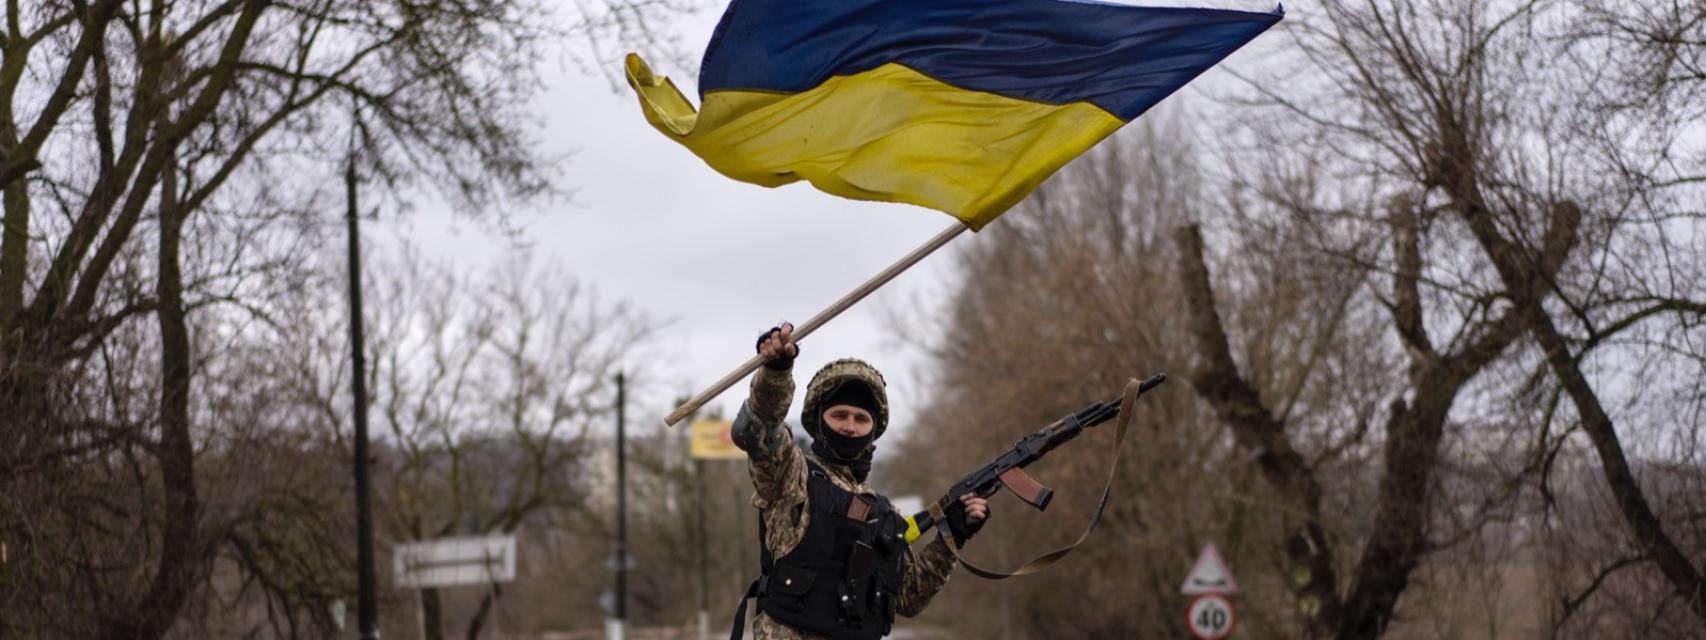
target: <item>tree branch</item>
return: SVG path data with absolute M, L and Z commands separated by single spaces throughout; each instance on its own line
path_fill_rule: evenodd
M 1419 220 L 1413 205 L 1408 198 L 1400 198 L 1391 205 L 1391 220 L 1395 231 L 1393 245 L 1395 267 L 1393 279 L 1394 297 L 1393 314 L 1397 331 L 1411 357 L 1413 371 L 1435 357 L 1434 348 L 1427 334 L 1423 319 L 1419 283 L 1422 267 Z
M 1650 559 L 1642 556 L 1636 556 L 1619 559 L 1598 571 L 1588 587 L 1576 597 L 1565 596 L 1562 600 L 1563 612 L 1554 624 L 1554 628 L 1561 628 L 1573 614 L 1577 612 L 1585 601 L 1600 588 L 1606 579 L 1619 570 L 1636 565 Z
M 104 35 L 106 25 L 119 5 L 120 0 L 105 0 L 98 2 L 88 10 L 83 31 L 66 62 L 65 70 L 42 107 L 37 119 L 15 148 L 6 153 L 6 165 L 0 172 L 0 190 L 4 188 L 26 171 L 22 167 L 35 160 L 41 146 L 67 110 L 99 41 Z

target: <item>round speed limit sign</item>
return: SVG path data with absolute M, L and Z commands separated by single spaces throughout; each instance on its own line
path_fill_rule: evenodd
M 1210 593 L 1201 595 L 1192 600 L 1188 610 L 1188 626 L 1195 637 L 1201 640 L 1218 640 L 1226 638 L 1230 635 L 1236 623 L 1236 619 L 1232 605 L 1225 597 L 1219 594 Z

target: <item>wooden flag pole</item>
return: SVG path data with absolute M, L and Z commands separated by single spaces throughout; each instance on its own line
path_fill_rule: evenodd
M 852 291 L 833 304 L 794 329 L 791 336 L 792 342 L 798 342 L 829 321 L 965 231 L 970 228 L 957 220 L 949 227 Z M 763 362 L 760 356 L 755 356 L 668 414 L 664 419 L 665 427 L 672 426 L 756 370 Z

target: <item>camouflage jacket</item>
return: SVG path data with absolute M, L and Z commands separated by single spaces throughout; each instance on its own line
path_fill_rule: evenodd
M 860 494 L 877 495 L 864 483 L 857 481 L 847 467 L 824 461 L 797 445 L 784 418 L 793 398 L 794 382 L 790 371 L 776 371 L 762 367 L 752 377 L 750 396 L 736 417 L 732 430 L 733 440 L 748 453 L 749 468 L 756 493 L 751 504 L 760 511 L 767 531 L 764 543 L 774 558 L 790 553 L 805 535 L 811 510 L 804 508 L 807 499 L 808 457 L 824 469 L 829 479 L 841 489 Z M 918 615 L 946 583 L 956 562 L 940 536 L 920 548 L 907 549 L 902 587 L 896 613 L 907 618 Z M 773 620 L 760 611 L 752 624 L 754 637 L 760 640 L 804 640 L 820 638 Z

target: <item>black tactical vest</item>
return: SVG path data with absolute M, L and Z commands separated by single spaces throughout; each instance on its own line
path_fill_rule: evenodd
M 801 630 L 841 640 L 873 640 L 886 636 L 892 627 L 904 570 L 904 520 L 882 496 L 860 496 L 835 486 L 815 462 L 808 460 L 808 504 L 810 515 L 804 537 L 790 553 L 774 559 L 764 543 L 763 520 L 760 516 L 761 546 L 761 575 L 756 593 L 760 609 L 774 619 Z

